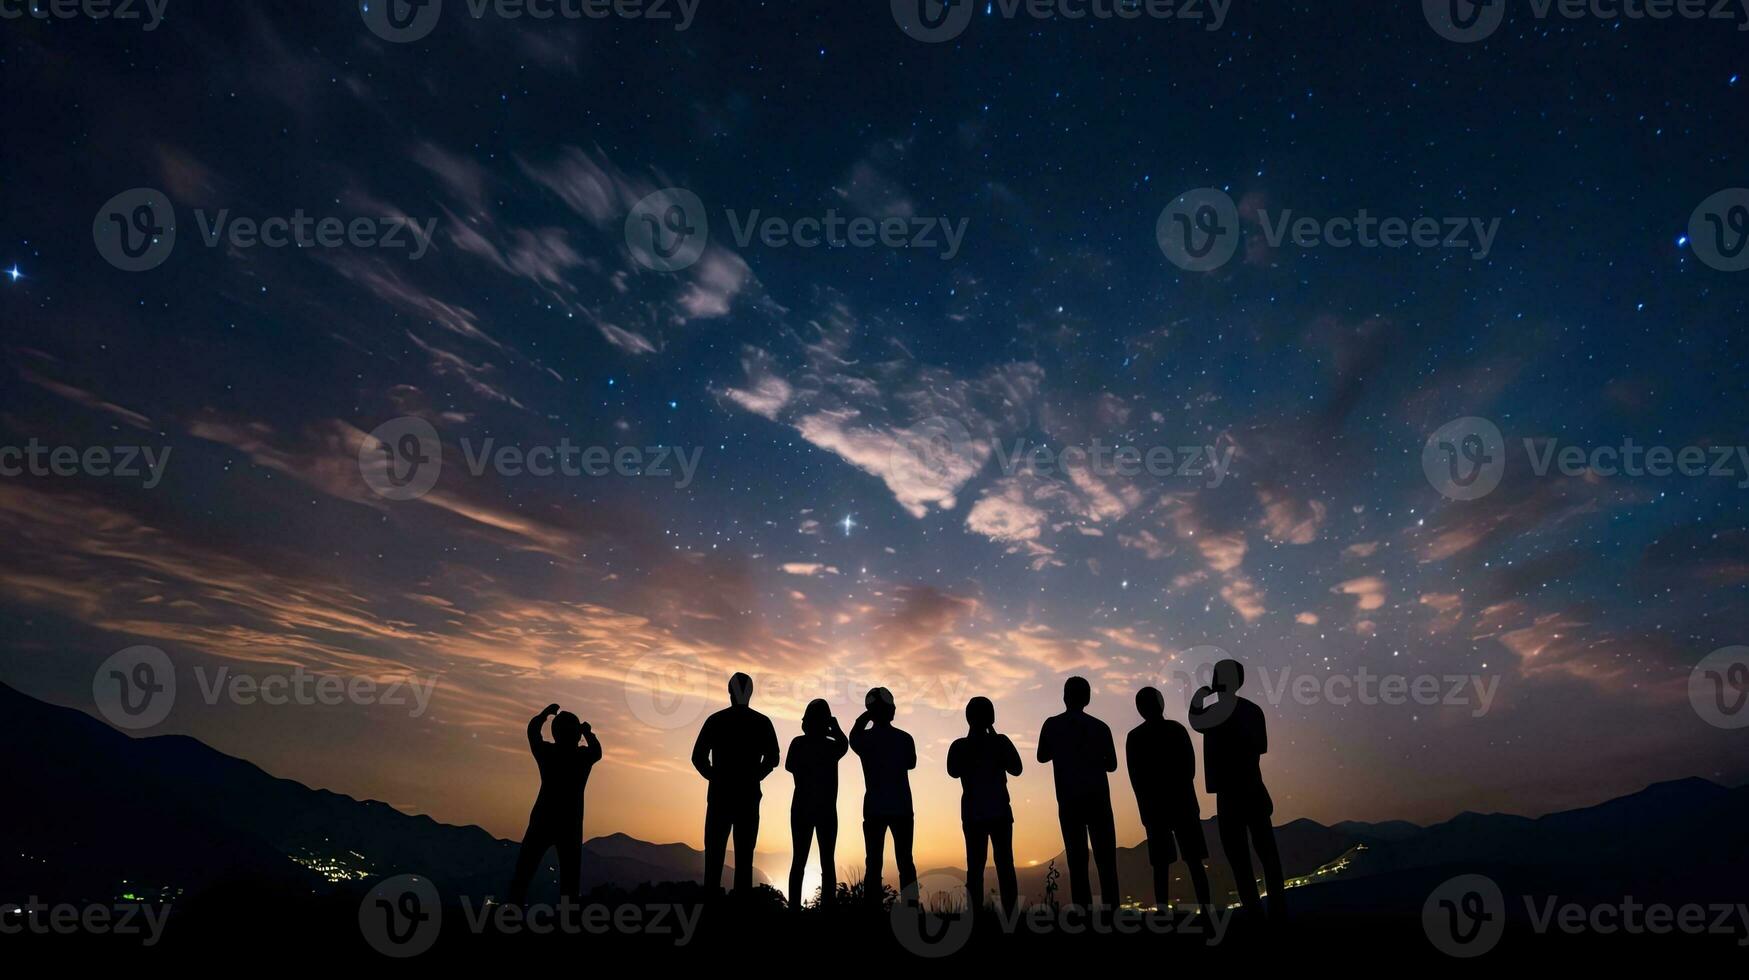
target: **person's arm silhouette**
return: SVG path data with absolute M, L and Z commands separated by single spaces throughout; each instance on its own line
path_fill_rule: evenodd
M 907 733 L 903 733 L 905 737 L 906 763 L 905 770 L 914 770 L 917 765 L 917 758 L 915 748 L 915 743 L 911 736 Z
M 1196 774 L 1195 752 L 1188 733 L 1180 726 L 1173 724 L 1169 729 L 1167 757 L 1165 763 L 1167 776 L 1175 783 L 1194 782 Z
M 1214 693 L 1210 687 L 1205 685 L 1199 688 L 1194 694 L 1188 709 L 1188 715 L 1192 728 L 1201 733 L 1206 733 L 1216 727 L 1215 720 L 1205 712 L 1205 700 Z
M 715 719 L 714 715 L 702 725 L 691 756 L 692 764 L 702 777 L 708 781 L 713 779 L 712 751 L 714 738 L 713 723 Z
M 762 780 L 779 766 L 779 745 L 774 726 L 769 719 L 765 719 L 762 737 L 761 755 L 759 767 L 759 779 Z
M 1054 718 L 1048 718 L 1042 727 L 1036 755 L 1037 761 L 1041 764 L 1051 763 L 1055 754 L 1055 749 L 1053 735 L 1053 726 Z
M 560 706 L 555 703 L 548 706 L 530 720 L 527 727 L 528 739 L 532 752 L 539 754 L 546 743 L 542 735 L 542 727 L 547 718 L 554 716 L 559 712 Z
M 946 761 L 946 769 L 950 779 L 958 779 L 962 774 L 962 769 L 960 765 L 960 754 L 967 741 L 966 739 L 958 739 L 951 744 Z
M 799 746 L 803 744 L 802 736 L 798 736 L 791 741 L 785 758 L 784 765 L 785 771 L 795 774 L 797 771 L 797 759 L 796 754 Z
M 1009 775 L 1017 777 L 1022 774 L 1022 761 L 1017 749 L 1010 738 L 1005 735 L 996 735 L 995 737 L 1000 739 L 1003 756 L 1004 768 Z
M 1145 752 L 1140 735 L 1141 729 L 1130 731 L 1126 739 L 1126 766 L 1133 793 L 1138 803 L 1139 815 L 1145 827 L 1151 825 L 1152 814 L 1147 804 L 1150 796 L 1145 787 Z
M 1101 724 L 1095 738 L 1102 741 L 1102 758 L 1105 772 L 1112 773 L 1116 771 L 1118 766 L 1114 740 L 1109 727 Z
M 581 732 L 584 743 L 584 759 L 590 766 L 600 761 L 603 755 L 602 746 L 594 734 L 592 727 L 589 723 L 585 722 L 581 726 Z
M 872 713 L 866 710 L 855 719 L 848 737 L 849 747 L 860 755 L 864 753 L 869 727 L 872 723 Z
M 846 754 L 849 749 L 848 738 L 839 726 L 835 716 L 830 716 L 827 720 L 829 744 L 833 747 L 831 757 L 833 761 L 840 759 Z

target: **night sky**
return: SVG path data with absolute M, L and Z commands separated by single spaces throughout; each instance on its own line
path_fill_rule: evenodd
M 94 713 L 93 671 L 119 649 L 151 644 L 176 664 L 177 702 L 151 734 L 186 733 L 288 778 L 519 837 L 537 783 L 522 725 L 552 700 L 592 721 L 607 750 L 589 789 L 587 832 L 700 843 L 704 790 L 685 755 L 730 672 L 748 670 L 786 745 L 807 699 L 824 694 L 847 726 L 869 685 L 891 687 L 922 758 L 914 777 L 923 867 L 961 861 L 955 785 L 943 768 L 966 698 L 987 694 L 1029 763 L 1015 787 L 1018 858 L 1043 861 L 1060 848 L 1047 775 L 1030 754 L 1070 672 L 1094 682 L 1094 709 L 1120 736 L 1135 724 L 1134 690 L 1155 683 L 1182 720 L 1188 672 L 1219 649 L 1247 663 L 1270 726 L 1275 819 L 1440 821 L 1466 809 L 1541 814 L 1694 774 L 1734 785 L 1749 777 L 1743 738 L 1707 723 L 1689 703 L 1690 669 L 1713 650 L 1749 642 L 1749 464 L 1717 477 L 1535 473 L 1522 444 L 1736 448 L 1748 443 L 1749 274 L 1712 267 L 1686 238 L 1697 205 L 1749 180 L 1749 38 L 1736 21 L 1539 20 L 1521 3 L 1485 41 L 1446 41 L 1414 3 L 1233 3 L 1224 20 L 1035 20 L 979 5 L 963 35 L 941 44 L 906 37 L 886 3 L 704 2 L 693 21 L 474 18 L 459 0 L 416 42 L 383 41 L 351 2 L 169 2 L 163 21 L 0 20 L 6 98 L 0 160 L 1 445 L 169 448 L 161 479 L 28 473 L 0 478 L 0 681 Z M 1278 216 L 1357 216 L 1498 221 L 1490 249 L 1306 247 L 1265 234 Z M 270 706 L 201 695 L 219 669 L 258 678 L 294 672 L 436 682 L 429 710 L 367 703 Z M 472 474 L 468 455 L 492 446 L 671 447 L 698 462 L 693 476 Z M 433 226 L 430 249 L 205 242 L 203 222 L 297 214 Z M 867 218 L 964 227 L 959 247 L 807 247 L 735 234 L 755 210 L 761 218 Z M 1231 199 L 1244 235 L 1232 260 L 1207 273 L 1178 268 L 1155 239 L 1162 210 L 1196 187 Z M 1442 495 L 1421 465 L 1429 435 L 1466 416 L 1497 425 L 1508 456 L 1499 488 L 1472 501 Z M 1194 447 L 1231 462 L 1225 477 L 1001 464 L 1016 441 L 1048 447 Z M 1490 703 L 1343 703 L 1264 692 L 1285 677 L 1478 677 Z M 163 193 L 177 236 L 156 269 L 122 271 L 96 247 L 108 202 L 137 187 Z M 639 202 L 671 187 L 695 194 L 709 222 L 708 245 L 683 269 L 656 270 L 626 231 L 687 216 Z M 412 418 L 429 423 L 443 462 L 429 493 L 393 500 L 367 465 Z M 790 780 L 767 782 L 761 868 L 784 866 Z M 1122 844 L 1141 836 L 1123 774 L 1114 779 Z M 862 782 L 852 758 L 842 769 L 841 814 L 857 814 Z M 861 863 L 853 834 L 841 837 L 840 864 Z

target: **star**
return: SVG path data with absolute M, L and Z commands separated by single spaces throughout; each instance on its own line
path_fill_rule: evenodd
M 14 283 L 24 276 L 15 263 L 10 269 L 6 270 L 4 274 Z
M 852 515 L 847 514 L 840 523 L 844 530 L 844 534 L 848 537 L 853 529 L 857 524 L 853 519 Z

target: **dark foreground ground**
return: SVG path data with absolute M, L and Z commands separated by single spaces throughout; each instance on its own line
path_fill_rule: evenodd
M 264 898 L 243 883 L 171 904 L 154 942 L 137 912 L 132 933 L 116 934 L 118 928 L 22 928 L 15 912 L 0 939 L 0 951 L 115 966 L 176 967 L 223 963 L 236 967 L 387 969 L 445 968 L 652 971 L 715 969 L 786 972 L 824 968 L 965 973 L 970 970 L 1078 971 L 1096 977 L 1138 970 L 1244 966 L 1246 970 L 1474 973 L 1504 965 L 1550 969 L 1721 970 L 1737 976 L 1749 958 L 1749 936 L 1736 904 L 1719 899 L 1699 927 L 1656 934 L 1602 918 L 1603 928 L 1536 923 L 1506 870 L 1494 875 L 1508 883 L 1503 907 L 1438 909 L 1424 922 L 1426 883 L 1420 879 L 1295 889 L 1293 910 L 1285 923 L 1252 920 L 1237 912 L 1222 924 L 1138 911 L 1090 918 L 1076 910 L 1038 906 L 1006 924 L 987 908 L 978 917 L 851 904 L 792 912 L 767 888 L 750 898 L 707 901 L 693 883 L 598 891 L 575 907 L 534 906 L 531 917 L 458 897 L 412 900 L 400 885 L 367 882 L 324 896 Z M 1572 896 L 1571 900 L 1594 906 L 1602 896 Z

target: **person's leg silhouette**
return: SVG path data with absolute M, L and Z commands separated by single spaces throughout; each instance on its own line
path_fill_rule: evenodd
M 759 823 L 759 797 L 741 802 L 735 817 L 733 831 L 735 851 L 734 886 L 737 893 L 744 895 L 751 892 L 753 880 L 754 859 Z
M 1189 876 L 1192 882 L 1193 889 L 1201 914 L 1210 914 L 1211 908 L 1210 885 L 1206 869 L 1201 860 L 1192 860 L 1187 862 Z
M 883 897 L 883 887 L 882 880 L 886 827 L 883 821 L 877 818 L 866 818 L 863 823 L 866 854 L 866 869 L 864 887 L 866 901 L 873 904 L 879 904 Z
M 527 892 L 539 865 L 552 843 L 551 839 L 543 828 L 531 823 L 526 832 L 519 852 L 508 896 L 509 904 L 519 906 L 526 903 Z
M 1170 889 L 1170 873 L 1171 865 L 1176 856 L 1172 839 L 1169 831 L 1145 828 L 1150 861 L 1152 870 L 1155 901 L 1156 908 L 1165 909 L 1169 903 Z
M 1243 908 L 1252 913 L 1260 911 L 1260 903 L 1250 851 L 1248 821 L 1245 815 L 1235 811 L 1230 807 L 1223 807 L 1217 815 L 1217 823 L 1220 839 L 1235 878 L 1235 885 Z
M 1088 879 L 1088 838 L 1086 818 L 1079 804 L 1073 801 L 1060 804 L 1059 817 L 1065 845 L 1065 859 L 1070 880 L 1071 903 L 1085 908 L 1092 904 L 1090 883 Z
M 973 912 L 983 905 L 984 887 L 984 877 L 990 833 L 987 825 L 979 822 L 966 822 L 962 824 L 966 847 L 967 873 L 966 882 L 967 898 Z
M 914 817 L 907 816 L 892 820 L 891 827 L 894 844 L 894 853 L 899 877 L 901 894 L 913 894 L 917 876 L 913 855 Z
M 793 851 L 789 880 L 789 899 L 792 910 L 799 910 L 805 897 L 801 893 L 805 870 L 814 834 L 814 826 L 806 814 L 792 810 L 791 823 L 791 831 Z
M 582 856 L 582 844 L 581 833 L 574 835 L 566 835 L 557 843 L 560 877 L 560 895 L 575 900 L 581 899 L 580 879 Z
M 835 813 L 820 818 L 816 828 L 819 845 L 819 855 L 821 870 L 821 904 L 832 902 L 836 891 L 836 882 L 835 850 L 837 831 L 837 818 Z
M 1269 813 L 1260 813 L 1252 819 L 1249 833 L 1261 862 L 1266 889 L 1269 897 L 1269 912 L 1272 918 L 1280 918 L 1285 914 L 1286 904 L 1285 888 L 1281 862 Z
M 1001 906 L 1006 912 L 1018 908 L 1018 888 L 1013 852 L 1013 824 L 1004 820 L 993 823 L 990 833 L 997 875 Z
M 707 804 L 705 831 L 705 861 L 704 884 L 707 894 L 715 894 L 721 891 L 726 848 L 732 825 L 727 813 L 727 806 L 720 802 Z
M 1099 902 L 1103 905 L 1115 905 L 1122 901 L 1117 872 L 1114 816 L 1108 806 L 1098 807 L 1088 815 L 1088 829 L 1094 861 L 1097 868 L 1101 890 Z

